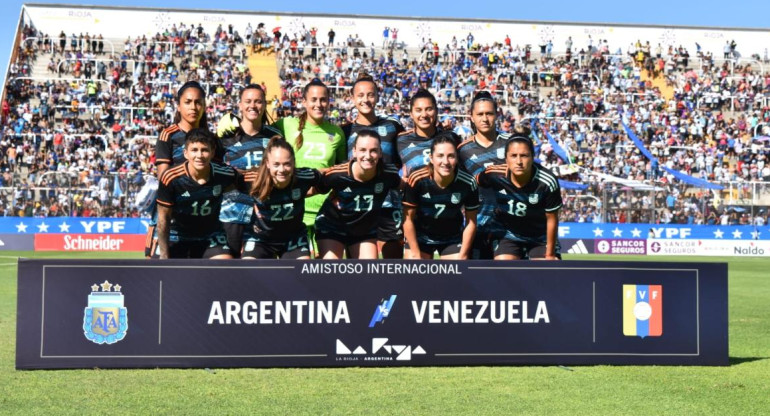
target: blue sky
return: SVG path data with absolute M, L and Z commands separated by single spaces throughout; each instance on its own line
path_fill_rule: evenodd
M 484 18 L 570 22 L 627 23 L 732 27 L 769 28 L 770 4 L 766 1 L 722 1 L 706 0 L 697 2 L 669 0 L 600 0 L 585 2 L 570 0 L 531 1 L 489 0 L 482 3 L 470 1 L 437 1 L 391 0 L 378 2 L 370 0 L 357 1 L 343 0 L 332 1 L 298 0 L 278 2 L 238 1 L 220 2 L 197 0 L 89 0 L 87 4 L 202 9 L 248 10 L 379 15 L 472 18 Z M 3 0 L 0 4 L 0 63 L 0 79 L 4 79 L 14 33 L 23 1 L 19 0 Z M 39 0 L 35 3 L 54 3 L 77 4 L 73 2 Z

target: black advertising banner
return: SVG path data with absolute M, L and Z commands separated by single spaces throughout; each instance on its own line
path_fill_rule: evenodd
M 615 364 L 728 365 L 727 299 L 727 265 L 722 263 L 673 263 L 569 261 L 554 262 L 432 261 L 256 261 L 30 260 L 19 261 L 16 368 L 24 369 L 55 368 L 210 367 L 287 367 L 552 364 Z

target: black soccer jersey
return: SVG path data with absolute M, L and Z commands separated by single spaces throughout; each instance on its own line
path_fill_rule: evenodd
M 164 171 L 160 181 L 157 199 L 157 203 L 172 209 L 171 231 L 179 235 L 179 239 L 205 239 L 212 233 L 221 229 L 219 215 L 223 192 L 228 188 L 239 183 L 242 179 L 238 173 L 231 167 L 211 163 L 211 175 L 205 184 L 200 184 L 190 176 L 188 162 Z
M 501 133 L 489 147 L 483 147 L 473 138 L 464 141 L 458 147 L 458 155 L 461 166 L 468 173 L 475 177 L 489 166 L 501 164 L 505 164 L 505 147 L 508 140 L 511 136 L 505 133 Z M 478 215 L 478 226 L 481 231 L 485 231 L 492 226 L 491 221 L 493 217 L 495 205 L 494 191 L 490 188 L 482 188 L 479 194 L 481 205 Z
M 264 151 L 271 137 L 281 134 L 279 130 L 269 125 L 264 125 L 258 133 L 252 136 L 246 134 L 239 128 L 234 135 L 221 138 L 218 150 L 221 154 L 220 159 L 226 164 L 240 170 L 247 170 L 256 167 L 260 165 L 264 156 Z
M 423 167 L 410 175 L 404 191 L 403 205 L 417 209 L 416 224 L 418 243 L 437 244 L 448 244 L 461 242 L 464 227 L 463 210 L 470 211 L 479 209 L 479 196 L 477 183 L 474 178 L 462 170 L 458 170 L 453 182 L 445 188 L 440 188 L 431 176 L 428 167 Z
M 164 129 L 160 134 L 156 142 L 155 153 L 155 165 L 164 163 L 169 165 L 170 167 L 182 164 L 186 161 L 183 154 L 186 137 L 186 133 L 177 126 L 179 125 L 175 124 Z
M 491 188 L 495 193 L 495 207 L 494 214 L 496 221 L 500 224 L 517 239 L 527 242 L 546 242 L 546 226 L 545 213 L 557 211 L 563 205 L 558 180 L 550 171 L 535 163 L 533 175 L 529 183 L 521 188 L 516 187 L 510 180 L 510 173 L 505 165 L 492 165 L 478 175 L 478 184 L 482 187 Z
M 462 167 L 474 177 L 489 166 L 505 163 L 505 147 L 511 135 L 506 133 L 500 133 L 492 144 L 488 147 L 483 147 L 473 138 L 463 141 L 458 147 L 458 156 Z
M 392 118 L 388 118 L 378 117 L 374 124 L 370 125 L 363 125 L 355 123 L 341 126 L 347 140 L 348 158 L 352 158 L 352 154 L 353 144 L 357 136 L 358 131 L 366 129 L 375 130 L 380 137 L 384 164 L 393 164 L 400 168 L 401 164 L 396 144 L 398 135 L 404 131 L 403 126 L 396 120 Z
M 360 182 L 353 178 L 351 170 L 353 161 L 338 165 L 324 171 L 321 182 L 318 188 L 320 192 L 331 192 L 323 204 L 316 219 L 316 228 L 345 236 L 365 236 L 371 234 L 376 234 L 379 212 L 386 196 L 390 190 L 399 186 L 401 181 L 398 170 L 393 164 L 379 164 L 377 175 L 371 180 L 364 182 Z
M 397 146 L 403 169 L 404 177 L 407 177 L 414 171 L 429 164 L 430 150 L 433 140 L 439 133 L 452 135 L 455 140 L 455 145 L 460 144 L 460 137 L 451 132 L 444 132 L 438 129 L 433 137 L 429 138 L 417 135 L 414 130 L 410 130 L 403 133 L 398 137 Z
M 294 174 L 294 181 L 286 188 L 280 189 L 274 187 L 265 201 L 254 198 L 254 214 L 252 218 L 253 232 L 261 241 L 270 242 L 281 242 L 293 237 L 299 232 L 306 229 L 303 219 L 305 207 L 304 201 L 308 190 L 320 184 L 321 175 L 317 170 L 308 168 L 297 168 Z
M 217 149 L 220 158 L 226 164 L 240 170 L 249 170 L 260 165 L 264 156 L 264 151 L 271 137 L 280 133 L 277 129 L 271 126 L 263 126 L 256 135 L 250 136 L 246 134 L 239 128 L 234 135 L 221 138 Z M 253 199 L 246 193 L 235 191 L 224 194 L 220 215 L 220 222 L 229 223 L 248 224 L 253 214 Z
M 388 118 L 378 117 L 375 123 L 369 126 L 355 123 L 341 126 L 347 140 L 348 158 L 352 159 L 353 144 L 357 136 L 357 132 L 361 130 L 368 129 L 376 131 L 381 139 L 382 159 L 385 164 L 393 164 L 400 168 L 401 162 L 398 152 L 397 143 L 397 138 L 404 130 L 403 126 L 395 118 Z M 400 193 L 393 190 L 383 204 L 383 208 L 397 208 L 400 212 Z

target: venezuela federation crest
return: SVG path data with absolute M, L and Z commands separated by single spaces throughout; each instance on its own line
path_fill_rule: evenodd
M 97 344 L 113 344 L 125 338 L 128 326 L 127 311 L 124 305 L 124 296 L 121 291 L 122 287 L 118 284 L 112 284 L 106 280 L 102 283 L 91 285 L 92 290 L 88 297 L 88 304 L 84 311 L 83 329 L 86 338 Z

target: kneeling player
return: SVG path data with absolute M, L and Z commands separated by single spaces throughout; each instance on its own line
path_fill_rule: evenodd
M 405 252 L 405 259 L 432 259 L 435 251 L 443 259 L 468 259 L 476 229 L 476 216 L 479 205 L 479 195 L 476 181 L 468 173 L 458 170 L 458 159 L 455 141 L 451 136 L 439 135 L 432 141 L 428 165 L 415 171 L 410 175 L 404 191 L 404 232 L 408 246 Z M 465 213 L 465 225 L 463 221 L 463 208 Z
M 171 258 L 202 258 L 225 259 L 231 258 L 219 217 L 223 191 L 231 190 L 241 178 L 234 169 L 228 166 L 211 163 L 216 143 L 214 135 L 204 129 L 194 129 L 187 133 L 184 148 L 185 163 L 166 170 L 161 176 L 157 197 L 158 211 L 158 240 L 159 248 L 156 256 L 162 259 Z
M 244 244 L 242 259 L 310 259 L 310 252 L 307 228 L 303 221 L 305 206 L 305 198 L 309 190 L 319 184 L 320 174 L 317 170 L 308 168 L 296 168 L 293 147 L 281 137 L 273 137 L 265 148 L 265 157 L 256 172 L 256 177 L 252 186 L 251 195 L 254 200 L 254 212 L 251 225 L 246 231 L 243 238 Z
M 321 192 L 333 191 L 324 202 L 315 222 L 320 257 L 326 259 L 341 259 L 347 249 L 349 258 L 376 259 L 378 255 L 376 242 L 379 217 L 383 202 L 391 189 L 401 186 L 401 180 L 397 169 L 394 165 L 382 163 L 381 156 L 380 137 L 375 131 L 366 129 L 359 131 L 353 145 L 353 157 L 349 162 L 335 166 L 325 171 L 318 189 Z
M 506 164 L 490 166 L 478 175 L 478 184 L 483 187 L 488 187 L 495 191 L 495 218 L 506 230 L 493 241 L 495 260 L 539 259 L 553 260 L 560 259 L 559 247 L 557 238 L 558 222 L 558 215 L 562 202 L 558 180 L 551 172 L 534 162 L 534 147 L 530 138 L 523 135 L 513 135 L 505 145 Z

